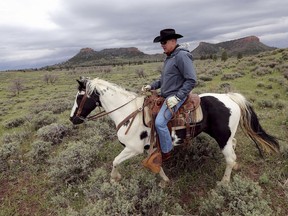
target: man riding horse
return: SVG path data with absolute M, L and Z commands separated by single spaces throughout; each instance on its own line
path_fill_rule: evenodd
M 155 43 L 160 42 L 161 45 L 167 57 L 166 57 L 160 79 L 154 82 L 150 85 L 143 86 L 142 90 L 144 91 L 155 90 L 161 88 L 161 96 L 165 98 L 165 101 L 162 106 L 155 120 L 155 127 L 159 138 L 162 154 L 162 162 L 167 160 L 171 157 L 172 147 L 173 149 L 172 140 L 167 124 L 171 120 L 173 113 L 177 111 L 185 101 L 187 97 L 196 84 L 196 74 L 194 66 L 192 60 L 192 56 L 188 49 L 181 48 L 177 42 L 177 39 L 184 37 L 181 35 L 176 33 L 174 29 L 165 29 L 160 31 L 160 35 L 155 38 L 153 42 Z M 168 109 L 172 110 L 172 112 L 167 112 Z
M 279 152 L 279 143 L 275 137 L 266 133 L 261 126 L 258 118 L 251 105 L 244 96 L 238 93 L 228 93 L 224 94 L 208 93 L 200 94 L 197 100 L 186 100 L 189 94 L 196 84 L 196 77 L 191 55 L 188 50 L 180 48 L 177 43 L 177 39 L 183 37 L 171 29 L 165 29 L 160 32 L 160 36 L 155 38 L 153 42 L 160 42 L 167 56 L 160 80 L 143 87 L 144 91 L 161 88 L 161 96 L 153 94 L 148 97 L 130 92 L 116 85 L 97 78 L 93 79 L 78 80 L 79 85 L 74 104 L 71 112 L 70 119 L 73 124 L 80 124 L 88 120 L 92 120 L 108 114 L 116 126 L 118 139 L 124 148 L 114 159 L 111 174 L 111 181 L 119 181 L 121 177 L 118 166 L 124 161 L 143 153 L 150 140 L 149 156 L 142 164 L 154 172 L 159 174 L 165 183 L 169 182 L 161 163 L 171 157 L 172 143 L 172 135 L 174 144 L 182 144 L 189 138 L 195 137 L 203 131 L 216 140 L 226 160 L 226 166 L 222 182 L 229 182 L 232 170 L 237 168 L 235 149 L 237 143 L 235 135 L 240 122 L 243 130 L 255 143 L 261 155 L 263 150 L 269 152 Z M 88 116 L 98 105 L 105 110 L 93 116 Z M 168 120 L 170 125 L 173 120 L 171 135 L 167 126 Z M 172 118 L 177 110 L 177 114 L 185 113 L 181 118 L 177 115 Z M 160 144 L 155 134 L 154 126 L 159 136 Z M 149 112 L 153 114 L 151 118 L 145 118 Z M 174 122 L 181 122 L 180 126 L 174 126 Z M 153 100 L 151 96 L 155 96 L 157 100 Z M 190 122 L 194 127 L 189 128 Z M 153 147 L 157 147 L 156 152 Z M 193 110 L 197 111 L 191 114 Z

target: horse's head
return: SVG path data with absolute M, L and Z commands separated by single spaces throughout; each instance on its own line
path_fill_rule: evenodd
M 96 89 L 92 91 L 88 91 L 88 95 L 87 92 L 87 83 L 91 81 L 87 78 L 80 77 L 80 80 L 77 80 L 78 84 L 79 84 L 78 89 L 75 100 L 70 116 L 70 121 L 74 124 L 79 124 L 83 123 L 86 118 L 97 106 L 101 106 L 101 103 L 99 97 L 100 96 Z

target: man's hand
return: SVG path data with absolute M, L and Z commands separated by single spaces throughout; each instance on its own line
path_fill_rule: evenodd
M 151 86 L 149 85 L 146 85 L 142 86 L 142 90 L 141 88 L 142 92 L 146 92 L 151 90 Z
M 167 105 L 170 109 L 177 105 L 180 101 L 180 99 L 176 96 L 171 96 L 173 97 L 169 97 L 167 100 Z

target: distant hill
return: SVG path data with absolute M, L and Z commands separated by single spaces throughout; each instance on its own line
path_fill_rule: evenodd
M 58 67 L 100 66 L 107 65 L 139 64 L 150 62 L 163 61 L 164 57 L 164 54 L 155 54 L 151 55 L 141 52 L 138 48 L 132 47 L 126 48 L 116 48 L 104 49 L 100 51 L 96 51 L 91 48 L 82 48 L 75 56 L 64 62 L 59 64 L 47 67 L 53 68 Z M 264 51 L 269 51 L 277 48 L 270 47 L 260 42 L 259 38 L 255 36 L 250 36 L 244 38 L 223 42 L 215 44 L 203 42 L 200 42 L 199 46 L 191 52 L 195 59 L 199 59 L 203 57 L 208 58 L 214 55 L 221 56 L 223 51 L 225 50 L 229 56 L 236 56 L 240 53 L 244 56 L 257 54 Z
M 219 43 L 215 44 L 203 42 L 200 42 L 199 46 L 197 47 L 191 52 L 194 58 L 198 59 L 207 57 L 213 55 L 221 56 L 223 51 L 225 50 L 227 52 L 228 56 L 238 56 L 236 55 L 241 54 L 244 56 L 257 54 L 264 51 L 269 51 L 277 48 L 271 47 L 270 47 L 262 43 L 261 43 L 259 38 L 255 36 L 250 36 L 242 38 L 233 40 Z
M 104 49 L 100 51 L 96 51 L 90 48 L 84 48 L 79 51 L 76 55 L 65 62 L 57 65 L 60 66 L 81 66 L 102 65 L 106 65 L 129 64 L 140 64 L 145 62 L 158 61 L 163 61 L 163 54 L 159 54 L 149 55 L 142 52 L 137 49 L 139 48 L 132 47 L 127 48 L 118 48 Z

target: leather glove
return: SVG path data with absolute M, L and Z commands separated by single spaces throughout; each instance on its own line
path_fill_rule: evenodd
M 167 105 L 170 109 L 177 105 L 180 101 L 180 99 L 176 96 L 171 96 L 173 97 L 169 97 L 167 100 Z
M 141 88 L 142 92 L 146 92 L 151 90 L 151 85 L 146 85 L 142 86 L 142 90 Z

